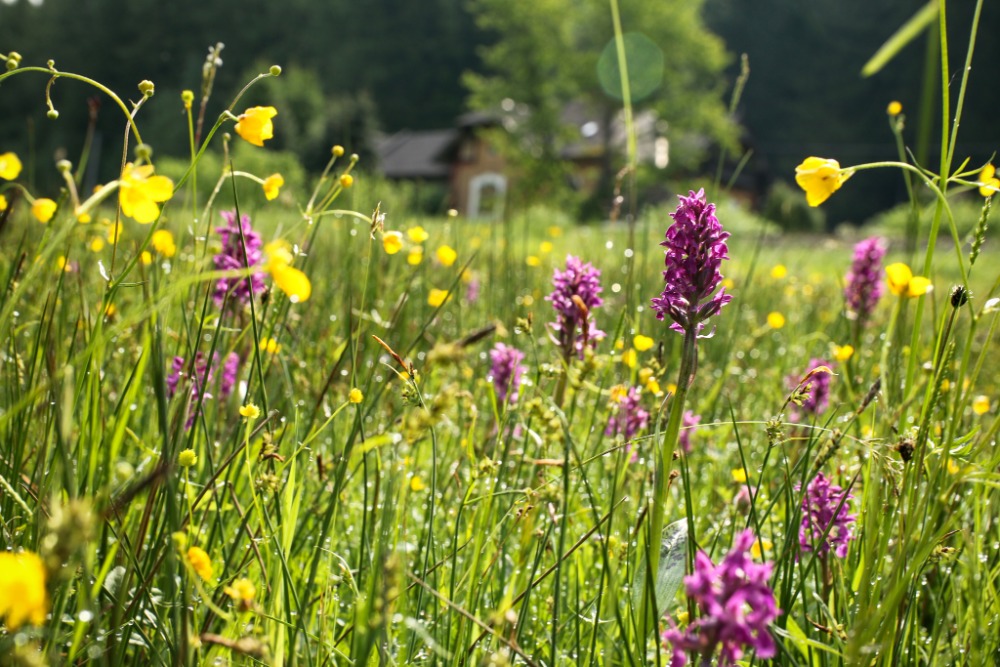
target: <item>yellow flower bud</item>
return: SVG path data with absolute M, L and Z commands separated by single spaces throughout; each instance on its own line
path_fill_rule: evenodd
M 364 400 L 364 396 L 361 390 L 357 388 L 352 388 L 349 393 L 348 399 L 350 403 L 355 404 L 359 404 Z
M 194 450 L 192 449 L 183 449 L 178 456 L 178 464 L 183 467 L 189 468 L 197 464 L 198 458 Z

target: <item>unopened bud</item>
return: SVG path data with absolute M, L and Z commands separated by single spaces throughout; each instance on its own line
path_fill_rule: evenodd
M 335 145 L 332 149 L 332 154 L 336 157 L 340 157 L 344 155 L 345 151 L 344 147 L 339 145 Z
M 138 160 L 143 161 L 148 161 L 152 158 L 153 151 L 151 146 L 147 144 L 140 144 L 135 147 L 135 153 Z
M 144 97 L 152 97 L 155 91 L 155 86 L 153 82 L 148 80 L 143 80 L 138 84 L 138 88 L 141 94 L 142 93 Z
M 274 77 L 280 76 L 282 69 L 279 65 L 272 65 L 269 69 L 269 74 Z
M 47 112 L 47 118 L 54 120 L 58 118 L 59 117 L 59 113 L 56 109 L 52 108 L 50 108 Z
M 950 297 L 951 305 L 956 309 L 966 304 L 969 297 L 969 292 L 967 288 L 961 285 L 957 285 L 952 289 Z
M 68 173 L 72 169 L 72 165 L 70 161 L 65 159 L 60 159 L 62 160 L 57 161 L 56 166 L 59 171 L 63 173 Z

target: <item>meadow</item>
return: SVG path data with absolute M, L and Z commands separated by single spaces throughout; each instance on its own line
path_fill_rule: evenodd
M 984 665 L 999 660 L 1000 454 L 997 450 L 999 261 L 987 228 L 993 194 L 1000 185 L 990 167 L 942 162 L 944 179 L 906 162 L 842 167 L 831 159 L 804 156 L 797 182 L 816 206 L 875 167 L 899 168 L 929 204 L 912 207 L 920 237 L 913 251 L 893 228 L 847 236 L 780 236 L 707 181 L 670 204 L 583 226 L 548 207 L 526 209 L 495 223 L 415 216 L 367 181 L 349 147 L 333 146 L 328 171 L 286 189 L 281 174 L 244 172 L 231 145 L 242 141 L 260 152 L 281 126 L 281 109 L 231 105 L 197 137 L 195 94 L 162 101 L 145 81 L 134 104 L 104 89 L 127 116 L 122 171 L 92 193 L 79 191 L 86 155 L 51 166 L 65 181 L 60 191 L 36 192 L 24 178 L 18 153 L 0 145 L 0 236 L 0 376 L 0 661 L 4 664 L 533 665 L 757 664 L 810 665 Z M 167 178 L 141 136 L 142 105 L 177 104 L 191 136 L 188 166 Z M 87 77 L 22 64 L 18 56 L 6 76 Z M 217 171 L 199 172 L 205 154 L 217 156 Z M 901 110 L 889 107 L 890 125 L 902 132 Z

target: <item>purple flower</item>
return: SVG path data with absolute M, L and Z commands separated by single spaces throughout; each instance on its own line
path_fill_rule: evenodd
M 592 310 L 602 304 L 600 278 L 600 271 L 589 263 L 583 264 L 579 258 L 567 255 L 566 271 L 555 270 L 553 279 L 554 291 L 545 298 L 551 302 L 557 313 L 557 320 L 549 325 L 555 335 L 554 340 L 567 356 L 572 352 L 576 352 L 581 357 L 586 346 L 592 346 L 606 335 L 602 330 L 597 329 L 592 316 Z
M 490 374 L 499 400 L 502 404 L 509 396 L 512 403 L 517 401 L 522 375 L 528 369 L 521 364 L 525 355 L 519 349 L 498 342 L 490 352 L 492 364 Z
M 755 564 L 748 553 L 756 538 L 749 529 L 737 536 L 734 547 L 717 567 L 703 550 L 695 556 L 694 573 L 684 578 L 687 595 L 695 601 L 700 611 L 700 618 L 694 621 L 682 632 L 675 626 L 663 632 L 662 638 L 673 650 L 671 667 L 682 667 L 687 664 L 686 652 L 692 652 L 704 658 L 707 663 L 721 645 L 718 666 L 731 666 L 741 659 L 745 648 L 755 650 L 759 658 L 772 658 L 776 653 L 776 647 L 767 627 L 778 615 L 774 594 L 767 584 L 772 568 L 771 563 Z
M 220 389 L 220 397 L 225 398 L 231 394 L 237 380 L 240 360 L 239 355 L 235 352 L 230 352 L 226 357 L 223 364 L 222 375 Z
M 665 259 L 666 269 L 663 273 L 665 287 L 660 296 L 652 299 L 652 304 L 660 321 L 668 316 L 674 321 L 670 329 L 683 333 L 691 331 L 699 335 L 707 319 L 719 313 L 732 298 L 723 288 L 713 295 L 723 277 L 720 271 L 721 261 L 728 258 L 728 249 L 725 240 L 730 236 L 723 229 L 715 214 L 715 205 L 706 202 L 703 189 L 696 193 L 691 190 L 688 197 L 679 196 L 680 204 L 672 215 L 674 223 L 667 229 L 665 241 L 659 244 L 667 248 Z
M 839 486 L 833 484 L 820 472 L 808 485 L 802 503 L 802 520 L 799 532 L 799 542 L 803 551 L 811 551 L 815 545 L 823 557 L 833 548 L 835 555 L 840 558 L 846 557 L 849 543 L 853 536 L 850 524 L 856 521 L 856 516 L 849 514 L 849 501 L 854 496 Z
M 466 288 L 465 299 L 467 303 L 472 304 L 477 302 L 479 298 L 481 289 L 481 284 L 479 278 L 474 275 L 468 282 Z
M 846 283 L 844 293 L 848 308 L 849 315 L 863 323 L 874 310 L 883 292 L 882 279 L 882 260 L 887 250 L 884 239 L 877 237 L 872 237 L 855 244 L 852 266 L 845 278 Z
M 219 270 L 243 270 L 249 267 L 258 267 L 262 260 L 262 242 L 260 236 L 252 229 L 250 217 L 246 215 L 241 215 L 239 228 L 236 223 L 236 211 L 222 211 L 221 214 L 226 224 L 215 229 L 222 239 L 222 249 L 213 258 L 214 267 Z M 251 289 L 246 277 L 228 277 L 218 279 L 213 296 L 216 306 L 221 308 L 228 292 L 233 302 L 240 305 L 247 303 L 251 296 Z M 254 294 L 260 294 L 265 288 L 265 272 L 256 270 L 249 276 Z M 245 241 L 245 256 L 242 242 Z M 241 240 L 240 226 L 243 232 Z
M 168 398 L 172 398 L 176 393 L 178 384 L 183 374 L 183 370 L 185 363 L 184 357 L 179 356 L 175 356 L 172 361 L 171 368 L 172 373 L 168 376 L 166 381 Z
M 612 399 L 613 413 L 610 418 L 605 432 L 606 436 L 622 435 L 627 442 L 639 431 L 647 426 L 649 419 L 649 413 L 641 407 L 639 390 L 634 386 L 626 390 L 620 386 L 612 389 Z
M 683 451 L 688 454 L 691 450 L 691 443 L 690 441 L 696 426 L 701 422 L 701 415 L 695 415 L 691 410 L 686 410 L 682 417 L 682 428 L 680 432 L 678 441 Z
M 787 385 L 795 391 L 797 400 L 800 405 L 791 409 L 790 414 L 793 421 L 800 421 L 804 415 L 818 415 L 825 411 L 829 404 L 831 376 L 828 372 L 822 371 L 811 374 L 815 370 L 821 367 L 829 368 L 830 363 L 822 359 L 812 358 L 805 374 L 800 378 L 793 375 L 786 378 Z

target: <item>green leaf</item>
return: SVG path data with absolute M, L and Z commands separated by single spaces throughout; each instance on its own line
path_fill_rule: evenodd
M 774 633 L 790 641 L 808 660 L 810 655 L 809 648 L 824 651 L 838 657 L 844 657 L 840 653 L 831 647 L 815 640 L 809 639 L 790 615 L 786 623 L 786 631 L 776 626 L 771 627 Z M 814 652 L 811 658 L 811 665 L 820 665 L 818 657 Z
M 931 0 L 902 26 L 886 41 L 863 67 L 861 73 L 863 77 L 869 77 L 878 72 L 890 61 L 907 45 L 933 23 L 937 17 L 939 9 L 938 0 Z
M 684 577 L 686 568 L 687 539 L 686 518 L 669 524 L 662 531 L 660 557 L 655 588 L 657 617 L 663 612 L 680 587 Z M 644 580 L 647 567 L 645 556 L 640 559 L 637 579 L 633 591 L 633 608 L 638 609 L 643 608 L 642 594 L 645 589 Z

